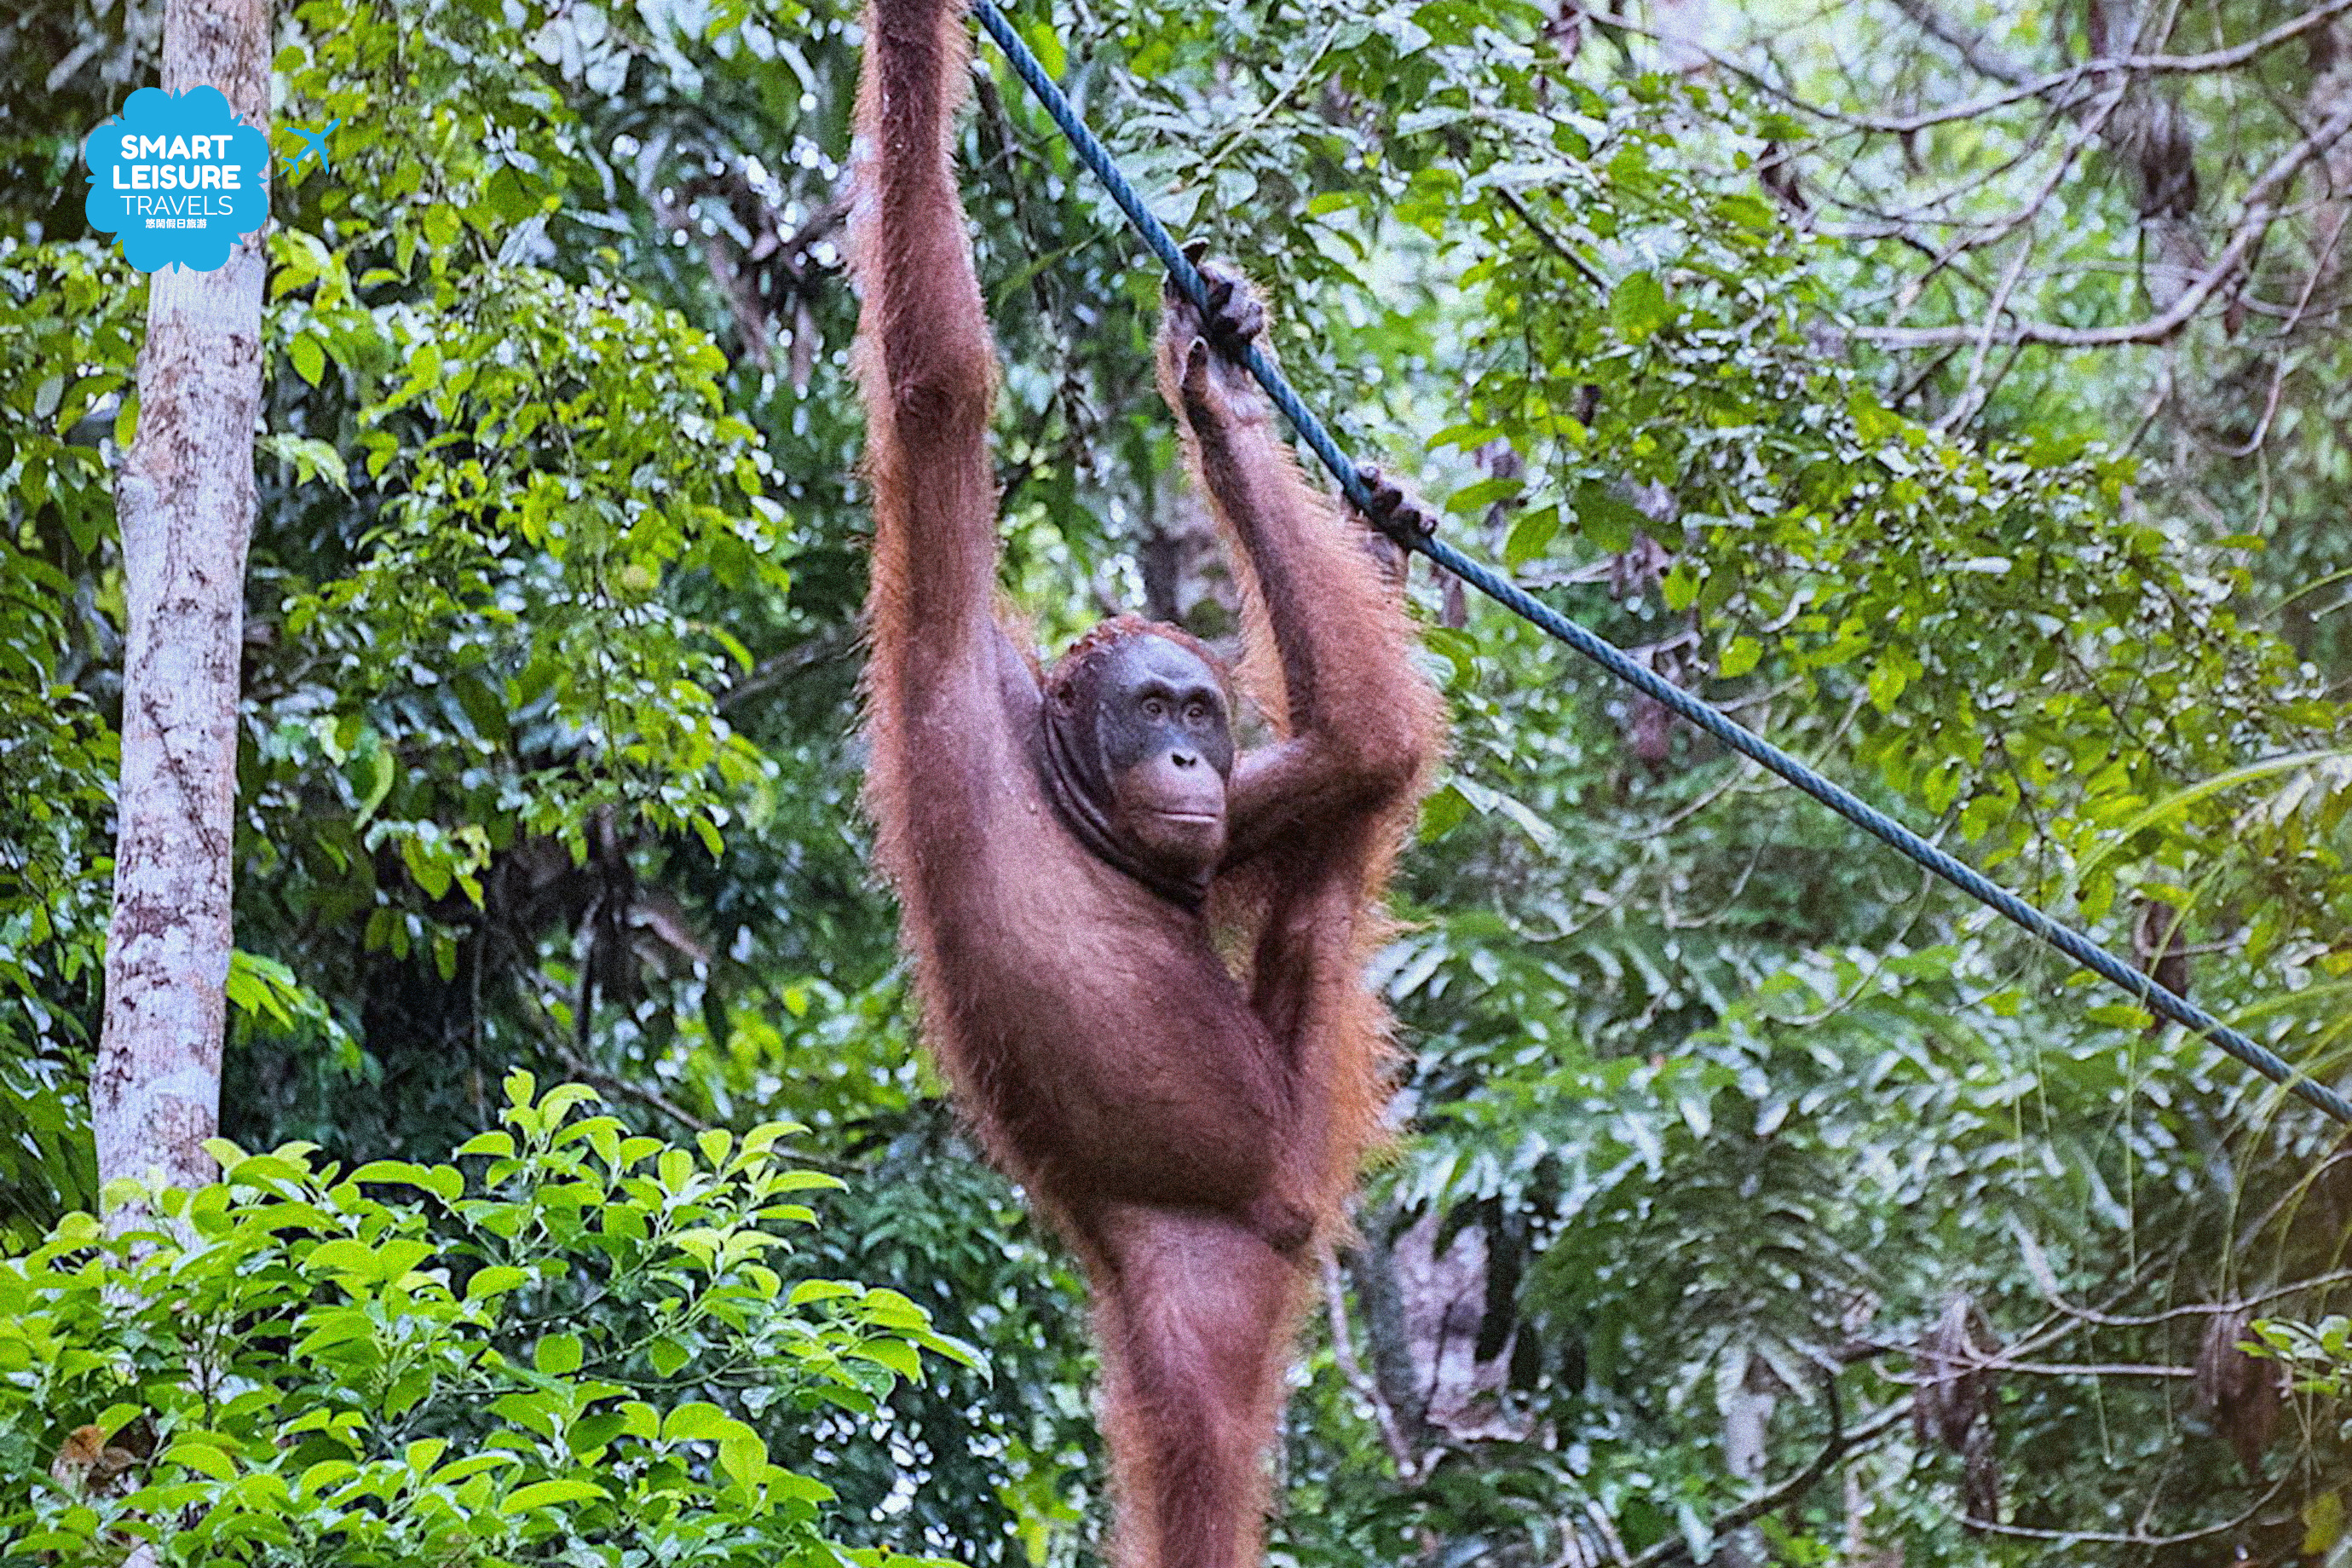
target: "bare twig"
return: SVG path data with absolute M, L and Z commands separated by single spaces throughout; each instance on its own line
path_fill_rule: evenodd
M 1725 57 L 1699 49 L 1709 63 L 1811 117 L 1866 133 L 1908 135 L 1943 124 L 1973 119 L 2031 99 L 2063 99 L 2084 82 L 2111 77 L 2183 76 L 2211 74 L 2233 69 L 2351 11 L 2352 0 L 2331 0 L 2238 45 L 2187 55 L 2145 54 L 2104 57 L 2040 74 L 1951 22 L 1926 0 L 1895 0 L 1896 5 L 1924 31 L 1948 45 L 1979 73 L 2004 84 L 2004 90 L 1913 115 L 1881 117 L 1852 114 L 1802 99 L 1780 83 Z M 1633 18 L 1608 12 L 1587 10 L 1592 19 L 1643 37 L 1658 36 Z
M 1998 331 L 1993 341 L 2074 349 L 2164 343 L 2184 328 L 2221 287 L 2234 276 L 2280 213 L 2274 203 L 2304 168 L 2352 132 L 2352 104 L 2346 105 L 2273 162 L 2248 191 L 2244 214 L 2218 257 L 2166 310 L 2136 322 L 2096 328 L 2074 328 L 2041 321 L 2021 321 Z M 1979 324 L 1925 328 L 1856 326 L 1855 334 L 1885 348 L 1906 349 L 1974 345 L 1982 330 Z
M 2252 435 L 2241 445 L 2219 448 L 2221 456 L 2231 458 L 2249 457 L 2263 446 L 2276 415 L 2293 356 L 2287 342 L 2305 319 L 2321 279 L 2327 275 L 2346 226 L 2338 225 L 2328 233 L 2289 316 L 2277 333 L 2280 345 L 2265 400 L 2263 410 Z
M 1911 1401 L 1905 1397 L 1880 1410 L 1856 1427 L 1848 1429 L 1836 1420 L 1833 1384 L 1832 1390 L 1832 1432 L 1809 1465 L 1791 1477 L 1709 1521 L 1709 1534 L 1718 1538 L 1738 1530 L 1794 1501 L 1823 1479 L 1841 1459 L 1881 1436 L 1908 1417 Z M 1632 1560 L 1631 1568 L 1658 1568 L 1693 1559 L 1689 1542 L 1680 1534 L 1660 1541 Z
M 2069 1543 L 2118 1544 L 2147 1549 L 2170 1547 L 2209 1539 L 2236 1531 L 2248 1524 L 2278 1497 L 2296 1470 L 2290 1468 L 2242 1513 L 2214 1524 L 2170 1535 L 2155 1536 L 2131 1531 L 2107 1531 L 2045 1529 L 2008 1524 L 1974 1517 L 1968 1521 L 1970 1528 L 1988 1533 L 2015 1538 Z
M 762 660 L 716 699 L 716 709 L 724 715 L 819 666 L 845 656 L 855 643 L 855 632 L 847 626 L 837 626 L 827 629 L 784 651 Z
M 1539 241 L 1559 257 L 1574 270 L 1596 289 L 1607 289 L 1606 280 L 1588 263 L 1532 215 L 1509 189 L 1499 184 L 1490 187 L 1498 198 Z
M 556 1045 L 558 1037 L 551 1033 L 546 1038 L 564 1069 L 582 1081 L 610 1093 L 636 1101 L 694 1132 L 710 1130 L 715 1124 L 688 1110 L 659 1091 L 596 1067 L 567 1045 Z

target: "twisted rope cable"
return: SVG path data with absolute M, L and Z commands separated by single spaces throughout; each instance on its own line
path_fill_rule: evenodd
M 1993 910 L 2044 943 L 2118 987 L 2147 1011 L 2185 1027 L 2340 1122 L 2352 1126 L 2352 1100 L 2311 1078 L 2273 1052 L 2008 890 L 1592 632 L 1552 609 L 1495 571 L 1439 539 L 1407 534 L 1396 542 L 1421 553 L 1725 745 L 1753 761 L 1933 874 Z M 1206 315 L 1212 312 L 1205 281 L 992 0 L 971 0 L 978 20 L 1187 299 Z M 1380 513 L 1358 468 L 1254 342 L 1237 357 L 1359 510 L 1370 517 Z

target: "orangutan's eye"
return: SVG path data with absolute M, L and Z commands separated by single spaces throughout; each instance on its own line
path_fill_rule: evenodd
M 1165 702 L 1158 697 L 1148 697 L 1142 700 L 1141 710 L 1147 719 L 1156 721 L 1165 718 L 1167 710 Z
M 1195 700 L 1187 707 L 1185 716 L 1187 722 L 1196 726 L 1204 724 L 1209 721 L 1210 713 L 1208 706 L 1205 702 Z

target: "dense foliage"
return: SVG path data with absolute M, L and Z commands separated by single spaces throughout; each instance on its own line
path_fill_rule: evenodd
M 0 1265 L 0 1452 L 7 1456 L 0 1552 L 45 1552 L 64 1563 L 106 1561 L 140 1541 L 163 1563 L 444 1563 L 911 1564 L 887 1551 L 840 1552 L 821 1532 L 831 1488 L 771 1456 L 818 1469 L 872 1417 L 899 1379 L 920 1382 L 923 1349 L 972 1361 L 898 1293 L 804 1274 L 788 1230 L 815 1219 L 792 1194 L 839 1184 L 778 1158 L 788 1124 L 704 1133 L 691 1151 L 633 1133 L 611 1115 L 573 1116 L 593 1092 L 572 1084 L 540 1095 L 517 1073 L 501 1122 L 456 1151 L 478 1165 L 375 1161 L 347 1173 L 301 1143 L 251 1156 L 223 1142 L 220 1184 L 160 1194 L 142 1223 L 109 1226 L 77 1211 L 27 1255 Z M 58 1411 L 94 1415 L 53 1446 Z
M 1465 546 L 2317 1072 L 2340 1078 L 2352 1047 L 2352 25 L 2342 5 L 1865 6 L 1680 1 L 1633 16 L 1516 0 L 1227 0 L 1022 6 L 1017 22 L 1171 221 L 1268 282 L 1284 365 L 1346 436 L 1443 501 Z M 567 1401 L 597 1379 L 678 1394 L 700 1372 L 662 1371 L 650 1296 L 526 1338 L 505 1300 L 467 1300 L 485 1243 L 428 1164 L 488 1120 L 513 1067 L 592 1084 L 638 1121 L 680 1137 L 789 1117 L 838 1175 L 789 1279 L 862 1279 L 915 1302 L 988 1370 L 934 1361 L 922 1382 L 835 1381 L 762 1351 L 727 1374 L 777 1461 L 840 1501 L 821 1528 L 835 1538 L 977 1563 L 1099 1562 L 1101 1512 L 1079 1301 L 1069 1267 L 973 1157 L 914 1051 L 890 915 L 855 808 L 859 426 L 845 353 L 856 317 L 839 255 L 858 31 L 844 0 L 303 0 L 280 9 L 280 113 L 288 123 L 339 119 L 333 174 L 279 187 L 267 325 L 269 384 L 244 681 L 235 1037 L 224 1128 L 247 1158 L 204 1211 L 272 1260 L 253 1281 L 207 1275 L 221 1301 L 340 1310 L 301 1248 L 370 1226 L 450 1254 L 442 1285 L 362 1282 L 499 1394 Z M 2178 1033 L 2070 976 L 2006 930 L 1500 615 L 1417 577 L 1453 757 L 1403 875 L 1408 929 L 1379 961 L 1404 1027 L 1398 1155 L 1368 1184 L 1360 1236 L 1326 1280 L 1281 1457 L 1279 1552 L 1299 1564 L 2325 1561 L 2342 1552 L 2347 1184 L 2335 1131 Z M 81 1269 L 97 1247 L 80 1083 L 104 935 L 121 611 L 110 477 L 135 417 L 142 283 L 81 228 L 78 139 L 153 70 L 154 9 L 41 0 L 0 22 L 0 1217 L 41 1271 Z M 1180 618 L 1212 638 L 1233 629 L 1150 385 L 1156 289 L 1114 214 L 984 50 L 961 148 L 975 239 L 1004 363 L 997 449 L 1008 586 L 1057 645 L 1110 604 Z M 75 1427 L 134 1420 L 219 1435 L 142 1458 L 140 1483 L 228 1489 L 293 1472 L 252 1409 L 200 1426 L 158 1347 L 134 1398 L 117 1357 L 56 1385 L 12 1383 L 8 1472 L 59 1524 L 51 1453 Z M 616 1426 L 599 1458 L 513 1418 L 529 1481 L 658 1495 L 679 1531 L 724 1517 L 814 1552 L 819 1526 Z M 394 1448 L 386 1413 L 300 1438 L 306 1464 L 333 1443 L 404 1530 L 477 1518 L 509 1467 Z M 904 1310 L 793 1302 L 761 1321 L 813 1356 L 920 1338 Z M 254 1330 L 287 1418 L 377 1395 Z M 569 1185 L 593 1177 L 604 1207 L 650 1202 L 582 1133 L 537 1205 L 608 1237 Z M 323 1173 L 411 1162 L 397 1203 Z M 288 1483 L 287 1529 L 324 1530 L 328 1494 Z M 130 1333 L 95 1282 L 71 1331 Z M 854 1390 L 865 1420 L 809 1416 L 805 1399 Z M 617 1540 L 576 1503 L 520 1510 Z

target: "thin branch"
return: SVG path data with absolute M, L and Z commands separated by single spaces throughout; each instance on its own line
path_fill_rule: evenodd
M 2293 357 L 2288 340 L 2305 320 L 2321 279 L 2329 273 L 2336 250 L 2348 225 L 2340 223 L 2334 227 L 2312 266 L 2302 290 L 2287 321 L 2279 328 L 2280 347 L 2263 412 L 2252 434 L 2242 445 L 2219 448 L 2221 457 L 2245 458 L 2262 447 L 2277 412 Z
M 1945 1359 L 1966 1370 L 2024 1375 L 2074 1376 L 2192 1380 L 2197 1374 L 2193 1368 L 2165 1363 L 2046 1363 L 2009 1359 L 1998 1353 L 1975 1353 L 1963 1347 L 1948 1353 Z M 1890 1382 L 1907 1386 L 1927 1386 L 1948 1380 L 1949 1373 L 1943 1377 L 1882 1373 Z M 1866 1340 L 1858 1342 L 1877 1352 L 1886 1354 L 1908 1354 L 1915 1347 L 1897 1343 Z
M 519 979 L 515 990 L 529 1008 L 541 1043 L 568 1073 L 597 1089 L 635 1100 L 679 1124 L 692 1133 L 710 1130 L 715 1124 L 688 1111 L 657 1090 L 637 1084 L 593 1064 L 572 1045 L 531 985 Z
M 1838 1462 L 1856 1449 L 1874 1441 L 1908 1417 L 1911 1401 L 1906 1397 L 1895 1402 L 1850 1431 L 1837 1425 L 1820 1451 L 1805 1468 L 1785 1480 L 1709 1521 L 1709 1535 L 1720 1539 L 1792 1502 L 1822 1479 Z M 1657 1542 L 1632 1560 L 1630 1568 L 1655 1568 L 1692 1560 L 1691 1544 L 1679 1533 Z
M 557 1059 L 575 1079 L 600 1089 L 636 1102 L 673 1121 L 692 1133 L 709 1131 L 721 1125 L 690 1112 L 658 1090 L 597 1067 L 565 1046 L 554 1044 L 558 1037 L 551 1032 L 546 1037 Z M 850 1174 L 855 1167 L 843 1161 L 798 1147 L 791 1150 L 787 1157 L 795 1166 L 839 1176 Z
M 715 1123 L 695 1115 L 658 1091 L 597 1067 L 567 1045 L 555 1045 L 557 1037 L 551 1034 L 547 1039 L 563 1068 L 579 1079 L 605 1091 L 636 1101 L 694 1132 L 711 1130 Z
M 1695 48 L 1712 65 L 1809 116 L 1864 132 L 1904 135 L 1979 116 L 2025 100 L 2062 96 L 2086 80 L 2117 75 L 2200 75 L 2231 70 L 2352 10 L 2352 0 L 2333 0 L 2236 46 L 2189 55 L 2138 55 L 2106 57 L 2042 74 L 1961 29 L 1923 0 L 1895 0 L 1895 5 L 1919 26 L 1951 47 L 1979 73 L 2006 84 L 2003 90 L 1957 104 L 1898 118 L 1855 115 L 1812 102 L 1738 62 L 1678 39 L 1680 47 Z M 1647 38 L 1659 35 L 1626 16 L 1589 9 L 1593 20 Z
M 2273 203 L 2305 168 L 2352 131 L 2352 104 L 2347 104 L 2273 163 L 2248 191 L 2243 216 L 2215 261 L 2163 312 L 2137 322 L 2098 328 L 2075 328 L 2038 321 L 2021 321 L 1996 333 L 1997 342 L 2077 349 L 2158 344 L 2169 340 L 2184 328 L 2218 289 L 2236 273 L 2250 251 L 2281 214 Z M 1982 331 L 1980 325 L 1954 325 L 1946 327 L 1911 328 L 1857 326 L 1854 333 L 1865 340 L 1894 350 L 1974 345 Z
M 2121 71 L 2137 74 L 2206 74 L 2232 69 L 2352 10 L 2352 0 L 2328 0 L 2324 4 L 2237 45 L 2186 55 L 2148 54 L 2107 57 L 2049 74 L 2033 84 L 2039 91 L 2077 78 Z M 1911 0 L 1903 5 L 1906 12 L 1924 0 Z
M 2096 1326 L 2127 1328 L 2151 1327 L 2187 1318 L 2235 1315 L 2305 1290 L 2317 1289 L 2352 1280 L 2352 1268 L 2335 1269 L 2308 1279 L 2286 1282 L 2234 1301 L 2188 1304 L 2147 1315 L 2119 1315 L 2077 1306 L 2044 1291 L 2045 1300 L 2068 1316 Z
M 1497 197 L 1545 246 L 1558 255 L 1596 289 L 1607 290 L 1607 281 L 1589 264 L 1533 216 L 1510 190 L 1499 184 L 1491 187 Z
M 2240 1515 L 2215 1524 L 2170 1535 L 2154 1536 L 2135 1532 L 2044 1529 L 2008 1524 L 1973 1517 L 1966 1521 L 1969 1529 L 2008 1537 L 2070 1543 L 2117 1544 L 2148 1549 L 2171 1547 L 2210 1539 L 2239 1530 L 2250 1522 L 2279 1495 L 2295 1471 L 2290 1468 Z
M 1982 35 L 1969 32 L 1946 15 L 1930 0 L 1893 0 L 1896 7 L 1926 34 L 1950 47 L 1969 68 L 1981 75 L 2032 94 L 2033 77 L 2029 66 L 1992 46 Z M 2077 74 L 2062 72 L 2062 79 Z
M 1974 350 L 1962 386 L 1950 407 L 1935 424 L 1938 431 L 1949 431 L 1972 415 L 1979 396 L 1990 398 L 1993 389 L 1982 382 L 1999 325 L 2035 250 L 2032 234 L 2019 245 L 1984 311 Z M 2037 214 L 2057 183 L 2073 165 L 2080 142 L 2079 139 L 2027 211 Z
M 2037 75 L 2026 65 L 1958 26 L 1929 0 L 1894 0 L 1895 6 L 1923 30 L 1952 48 L 1973 69 L 2011 89 L 1969 103 L 1899 120 L 1852 121 L 1864 129 L 1906 134 L 1949 121 L 1968 119 L 2028 98 L 2047 98 L 2090 79 L 2116 75 L 2132 76 L 2210 74 L 2233 69 L 2352 10 L 2352 0 L 2332 0 L 2240 44 L 2189 55 L 2147 54 L 2106 57 Z
M 855 629 L 842 625 L 826 629 L 784 651 L 762 660 L 716 699 L 715 708 L 724 715 L 816 667 L 845 656 L 855 643 Z

